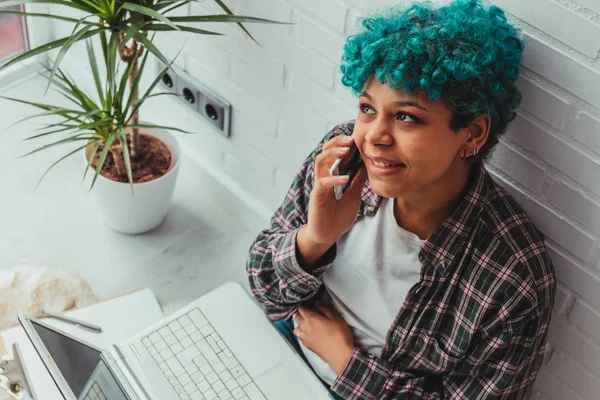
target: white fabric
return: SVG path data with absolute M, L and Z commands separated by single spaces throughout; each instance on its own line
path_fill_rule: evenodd
M 397 225 L 394 215 L 394 199 L 383 198 L 379 211 L 372 217 L 359 218 L 349 231 L 337 241 L 337 258 L 324 275 L 323 280 L 325 288 L 323 303 L 334 306 L 353 330 L 355 339 L 355 345 L 380 358 L 387 334 L 401 307 L 410 288 L 419 281 L 421 266 L 418 256 L 421 247 L 425 241 Z M 330 385 L 338 378 L 333 369 L 319 357 L 300 342 L 301 349 L 318 376 Z

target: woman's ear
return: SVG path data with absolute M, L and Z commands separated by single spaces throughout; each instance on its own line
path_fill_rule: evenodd
M 465 142 L 469 147 L 474 148 L 480 149 L 484 145 L 488 138 L 491 125 L 491 118 L 487 115 L 481 115 L 475 119 L 464 129 L 468 130 L 468 134 Z

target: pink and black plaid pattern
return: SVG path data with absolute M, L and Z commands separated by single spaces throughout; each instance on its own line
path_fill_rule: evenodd
M 409 291 L 403 304 L 398 304 L 399 312 L 387 335 L 381 358 L 376 358 L 356 348 L 349 363 L 331 389 L 346 399 L 523 399 L 529 396 L 542 361 L 555 293 L 554 271 L 543 242 L 543 237 L 513 198 L 494 182 L 483 165 L 474 167 L 465 196 L 453 214 L 424 244 L 419 255 L 422 264 L 421 281 Z M 323 144 L 335 136 L 353 134 L 353 121 L 334 127 L 308 157 L 296 177 L 283 203 L 272 217 L 270 228 L 261 232 L 250 249 L 247 267 L 252 292 L 272 320 L 289 319 L 299 305 L 315 296 L 322 287 L 322 276 L 337 255 L 335 244 L 312 270 L 307 270 L 300 265 L 296 256 L 296 233 L 307 221 L 307 209 L 314 178 L 314 161 Z M 360 216 L 376 214 L 380 201 L 367 184 L 363 190 Z

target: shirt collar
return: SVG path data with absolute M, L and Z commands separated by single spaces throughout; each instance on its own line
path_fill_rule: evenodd
M 473 166 L 472 172 L 462 199 L 451 216 L 429 237 L 422 247 L 419 256 L 421 263 L 432 265 L 443 274 L 447 273 L 454 264 L 454 260 L 461 252 L 474 225 L 487 201 L 489 188 L 488 175 L 482 162 Z M 375 194 L 367 181 L 362 191 L 362 201 L 359 215 L 365 214 L 370 216 L 376 213 L 381 203 L 381 197 Z

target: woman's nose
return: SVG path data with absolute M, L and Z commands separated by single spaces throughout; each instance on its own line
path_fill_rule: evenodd
M 374 145 L 390 145 L 393 140 L 392 133 L 392 129 L 389 123 L 382 118 L 378 118 L 370 124 L 365 139 L 369 144 Z

